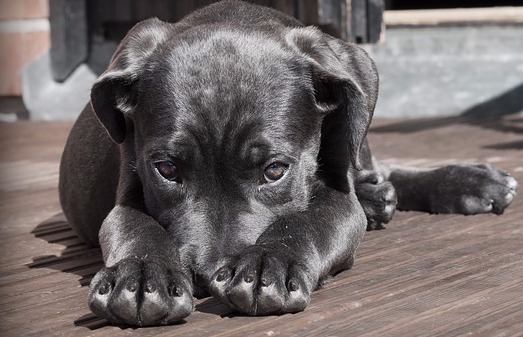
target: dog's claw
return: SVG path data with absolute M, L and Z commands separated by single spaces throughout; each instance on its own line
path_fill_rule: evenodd
M 154 286 L 155 285 L 150 284 L 152 283 L 147 283 L 145 287 L 145 292 L 150 293 L 156 292 L 154 291 L 156 290 Z
M 98 293 L 101 295 L 105 295 L 109 292 L 110 288 L 110 285 L 108 284 L 103 284 L 103 286 L 102 284 L 98 290 Z
M 296 280 L 292 279 L 289 282 L 288 287 L 289 291 L 297 291 L 299 288 L 299 284 Z
M 170 290 L 169 294 L 174 297 L 181 297 L 183 295 L 183 291 L 180 287 L 176 286 L 172 286 L 171 288 L 170 286 Z
M 261 280 L 261 284 L 263 287 L 267 287 L 271 285 L 273 282 L 267 278 L 266 277 L 262 277 Z

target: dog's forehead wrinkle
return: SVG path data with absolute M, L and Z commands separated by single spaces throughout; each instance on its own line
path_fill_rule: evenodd
M 170 148 L 172 148 L 174 153 L 181 152 L 186 152 L 186 157 L 198 157 L 210 167 L 221 162 L 239 168 L 263 162 L 278 154 L 293 158 L 298 149 L 288 140 L 288 132 L 279 125 L 271 125 L 260 119 L 255 115 L 241 114 L 231 115 L 218 122 L 208 118 L 203 112 L 199 111 L 195 115 L 187 114 L 179 119 L 174 127 L 175 131 L 168 135 Z

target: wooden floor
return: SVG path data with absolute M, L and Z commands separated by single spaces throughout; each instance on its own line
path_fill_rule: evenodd
M 113 327 L 91 314 L 86 304 L 87 285 L 91 277 L 102 266 L 99 250 L 86 249 L 70 230 L 61 216 L 57 193 L 58 168 L 61 151 L 71 123 L 21 122 L 16 124 L 0 124 L 0 336 L 275 336 L 462 336 L 523 336 L 523 195 L 517 196 L 512 206 L 502 215 L 461 216 L 457 215 L 431 215 L 414 212 L 399 212 L 386 230 L 367 233 L 360 247 L 354 268 L 339 275 L 332 282 L 313 294 L 311 304 L 304 312 L 279 316 L 259 317 L 235 316 L 224 306 L 209 298 L 197 301 L 195 312 L 182 323 L 174 326 L 137 329 Z M 376 121 L 370 135 L 375 154 L 384 161 L 428 166 L 458 161 L 487 162 L 508 170 L 523 184 L 523 115 L 515 115 L 497 119 L 436 119 L 409 121 L 387 120 Z

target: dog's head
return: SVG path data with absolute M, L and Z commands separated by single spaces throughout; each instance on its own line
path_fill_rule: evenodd
M 370 122 L 376 94 L 374 84 L 363 79 L 375 74 L 372 64 L 362 51 L 326 36 L 314 28 L 240 29 L 229 27 L 188 27 L 150 20 L 137 25 L 121 43 L 108 68 L 92 88 L 91 102 L 93 109 L 113 140 L 131 149 L 132 157 L 142 186 L 146 211 L 165 226 L 176 221 L 179 232 L 190 231 L 194 222 L 205 222 L 206 226 L 195 226 L 219 235 L 225 231 L 240 230 L 239 239 L 248 242 L 253 240 L 275 219 L 308 208 L 315 184 L 328 183 L 345 190 L 350 183 L 348 176 L 349 164 L 359 167 L 359 152 Z

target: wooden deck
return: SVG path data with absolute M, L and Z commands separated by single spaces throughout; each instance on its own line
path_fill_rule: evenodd
M 224 306 L 209 298 L 197 301 L 195 312 L 182 323 L 166 327 L 136 329 L 113 327 L 91 314 L 86 304 L 87 285 L 91 277 L 102 266 L 99 250 L 86 249 L 77 239 L 61 216 L 57 193 L 58 165 L 62 148 L 71 124 L 63 122 L 20 122 L 15 124 L 0 124 L 0 336 L 234 336 L 462 336 L 523 336 L 523 196 L 517 196 L 512 206 L 502 215 L 461 216 L 457 215 L 431 215 L 414 212 L 398 212 L 386 230 L 369 232 L 360 247 L 354 268 L 339 275 L 332 282 L 313 294 L 310 306 L 302 313 L 263 317 L 247 317 L 234 315 Z M 498 119 L 476 119 L 456 118 L 408 121 L 390 120 L 377 120 L 370 135 L 375 154 L 383 160 L 424 166 L 461 161 L 490 163 L 508 170 L 523 184 L 523 115 L 514 115 Z

